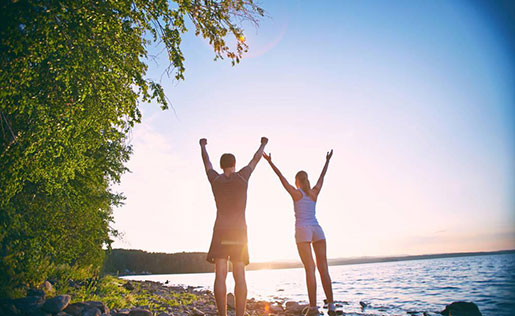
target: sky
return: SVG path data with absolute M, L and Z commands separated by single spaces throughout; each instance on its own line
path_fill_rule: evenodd
M 240 64 L 232 67 L 229 60 L 213 61 L 214 54 L 206 41 L 189 32 L 184 36 L 182 48 L 186 57 L 186 81 L 178 81 L 161 75 L 167 64 L 165 55 L 149 61 L 149 77 L 161 80 L 173 108 L 162 112 L 157 104 L 142 104 L 143 120 L 130 134 L 134 152 L 128 165 L 131 170 L 114 189 L 126 195 L 125 205 L 114 210 L 115 227 L 123 234 L 113 247 L 159 252 L 208 251 L 216 212 L 214 199 L 203 168 L 198 140 L 207 137 L 211 162 L 219 170 L 219 157 L 227 151 L 235 154 L 238 168 L 245 166 L 259 146 L 260 136 L 267 136 L 270 140 L 266 150 L 292 184 L 297 171 L 305 169 L 314 185 L 324 164 L 326 151 L 335 149 L 317 205 L 317 217 L 326 234 L 329 258 L 515 249 L 515 53 L 510 15 L 504 10 L 480 1 L 259 1 L 268 14 L 257 27 L 245 24 L 249 51 Z M 292 201 L 265 160 L 261 161 L 250 178 L 246 213 L 251 261 L 299 260 L 294 239 L 294 214 Z

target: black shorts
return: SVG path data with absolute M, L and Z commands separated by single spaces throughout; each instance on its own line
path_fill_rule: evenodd
M 207 255 L 207 262 L 214 263 L 216 259 L 227 259 L 233 262 L 242 262 L 247 266 L 249 263 L 249 258 L 247 237 L 247 233 L 246 229 L 236 229 L 214 228 L 212 239 L 209 251 Z

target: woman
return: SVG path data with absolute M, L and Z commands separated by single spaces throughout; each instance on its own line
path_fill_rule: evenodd
M 326 241 L 324 233 L 317 220 L 315 214 L 316 201 L 321 190 L 328 165 L 333 153 L 332 149 L 326 156 L 326 161 L 321 174 L 315 186 L 311 188 L 306 171 L 300 171 L 296 174 L 295 181 L 296 187 L 291 186 L 272 161 L 271 154 L 262 153 L 263 155 L 279 178 L 283 186 L 291 196 L 294 202 L 295 217 L 296 221 L 295 226 L 295 237 L 299 254 L 305 269 L 309 301 L 310 308 L 305 315 L 318 315 L 318 308 L 316 302 L 316 286 L 315 265 L 312 254 L 311 245 L 315 253 L 318 268 L 322 282 L 323 288 L 327 298 L 329 315 L 336 315 L 333 297 L 331 281 L 328 269 L 326 253 Z

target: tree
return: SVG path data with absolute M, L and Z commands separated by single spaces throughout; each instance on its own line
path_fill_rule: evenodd
M 0 295 L 13 294 L 13 289 L 28 285 L 35 285 L 46 277 L 56 265 L 64 264 L 75 267 L 91 267 L 92 274 L 100 268 L 103 254 L 102 247 L 108 246 L 115 231 L 110 228 L 112 207 L 120 203 L 123 197 L 109 190 L 111 184 L 119 181 L 131 152 L 126 135 L 141 118 L 139 103 L 155 100 L 164 110 L 169 106 L 161 84 L 145 77 L 148 45 L 161 42 L 170 60 L 169 68 L 177 80 L 184 79 L 184 57 L 180 48 L 182 34 L 187 31 L 186 21 L 190 20 L 196 34 L 207 39 L 214 49 L 215 59 L 226 58 L 237 64 L 247 47 L 239 23 L 244 20 L 255 22 L 264 12 L 251 0 L 190 0 L 171 2 L 164 0 L 63 0 L 12 0 L 0 2 L 0 195 L 0 283 Z M 226 42 L 229 36 L 236 38 L 236 48 L 230 49 Z

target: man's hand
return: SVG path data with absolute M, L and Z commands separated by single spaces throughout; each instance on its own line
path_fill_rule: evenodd
M 332 148 L 330 152 L 327 152 L 326 156 L 326 160 L 329 161 L 331 158 L 333 154 L 333 151 Z
M 261 144 L 266 145 L 268 142 L 268 138 L 264 137 L 262 137 L 261 140 Z
M 207 144 L 207 139 L 203 138 L 202 137 L 199 141 L 199 144 L 202 146 L 206 146 Z
M 272 160 L 271 153 L 270 153 L 267 155 L 264 151 L 263 154 L 264 159 L 270 163 L 271 163 Z

